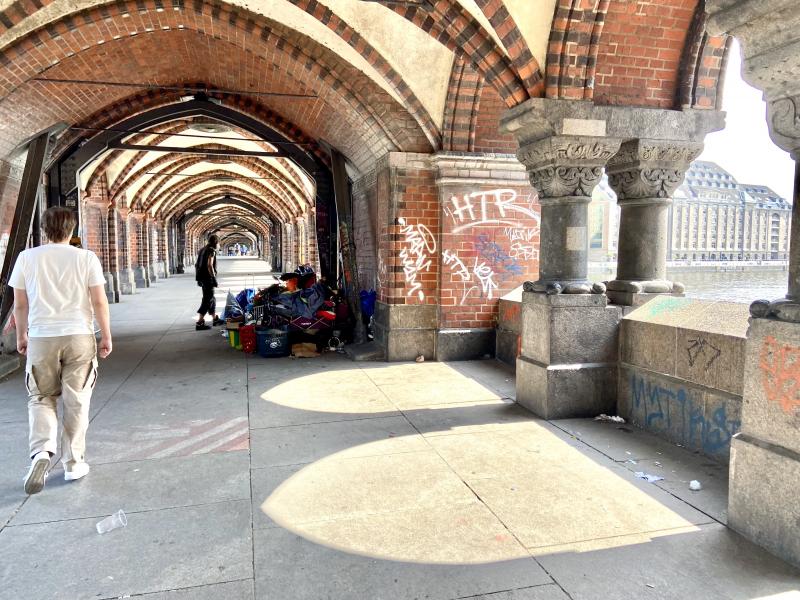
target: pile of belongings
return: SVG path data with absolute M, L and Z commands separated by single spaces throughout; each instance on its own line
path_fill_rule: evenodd
M 264 306 L 263 322 L 277 327 L 284 326 L 291 332 L 302 332 L 311 335 L 331 330 L 334 326 L 338 327 L 347 326 L 350 313 L 346 302 L 338 290 L 330 288 L 324 281 L 318 281 L 314 270 L 308 265 L 304 265 L 292 272 L 283 273 L 280 277 L 282 283 L 273 285 L 256 293 L 253 299 L 254 307 Z

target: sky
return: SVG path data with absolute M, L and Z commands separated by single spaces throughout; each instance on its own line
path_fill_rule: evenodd
M 787 153 L 778 148 L 770 139 L 766 119 L 766 105 L 762 98 L 762 93 L 741 79 L 741 54 L 738 42 L 734 41 L 728 62 L 723 93 L 723 109 L 726 113 L 726 126 L 723 131 L 710 134 L 705 138 L 705 149 L 699 159 L 716 162 L 741 183 L 767 185 L 784 198 L 791 201 L 793 194 L 794 162 Z

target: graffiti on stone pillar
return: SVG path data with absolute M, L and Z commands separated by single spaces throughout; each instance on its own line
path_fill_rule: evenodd
M 762 384 L 764 392 L 768 401 L 778 404 L 786 414 L 800 413 L 800 347 L 784 344 L 771 336 L 767 336 L 764 340 L 761 351 L 759 364 L 762 375 Z
M 437 249 L 436 241 L 433 235 L 424 224 L 410 225 L 401 217 L 398 221 L 401 227 L 400 231 L 404 238 L 404 247 L 400 250 L 399 254 L 403 267 L 404 274 L 408 288 L 407 297 L 416 294 L 420 301 L 424 301 L 425 296 L 419 276 L 423 272 L 429 271 L 432 264 L 430 257 Z
M 465 194 L 461 196 L 452 196 L 444 209 L 445 214 L 450 217 L 454 226 L 451 233 L 459 233 L 472 227 L 483 225 L 504 225 L 512 228 L 518 227 L 518 223 L 513 217 L 520 216 L 535 219 L 538 225 L 540 217 L 535 210 L 530 198 L 519 198 L 517 192 L 511 189 L 496 189 L 488 191 L 479 191 Z

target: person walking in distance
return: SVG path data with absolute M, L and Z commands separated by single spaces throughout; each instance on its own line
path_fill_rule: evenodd
M 205 315 L 209 313 L 213 318 L 212 323 L 213 327 L 224 323 L 216 314 L 216 302 L 214 290 L 219 285 L 216 278 L 217 272 L 217 262 L 216 258 L 219 239 L 217 235 L 212 234 L 208 239 L 208 243 L 200 250 L 195 267 L 197 284 L 202 288 L 202 300 L 198 312 L 198 319 L 196 323 L 196 330 L 207 330 L 212 328 L 205 323 Z
M 84 477 L 90 470 L 85 458 L 85 441 L 89 420 L 90 399 L 97 380 L 97 357 L 106 358 L 112 350 L 109 308 L 105 290 L 105 280 L 99 258 L 90 251 L 71 246 L 69 242 L 76 224 L 72 211 L 63 207 L 52 207 L 43 214 L 44 229 L 49 243 L 22 252 L 17 259 L 9 281 L 14 293 L 18 353 L 27 357 L 25 379 L 28 395 L 30 468 L 24 480 L 24 490 L 28 495 L 42 491 L 53 455 L 57 453 L 57 399 L 61 397 L 63 409 L 61 447 L 65 481 L 72 481 Z M 98 347 L 94 331 L 94 318 L 100 329 L 100 342 Z

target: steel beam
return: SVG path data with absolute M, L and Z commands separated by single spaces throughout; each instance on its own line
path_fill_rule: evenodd
M 47 154 L 50 138 L 50 132 L 44 132 L 30 142 L 18 198 L 0 278 L 0 324 L 5 325 L 13 303 L 13 289 L 8 286 L 8 281 L 13 267 L 20 253 L 26 248 L 30 234 L 34 214 L 38 205 L 39 193 L 44 164 Z

